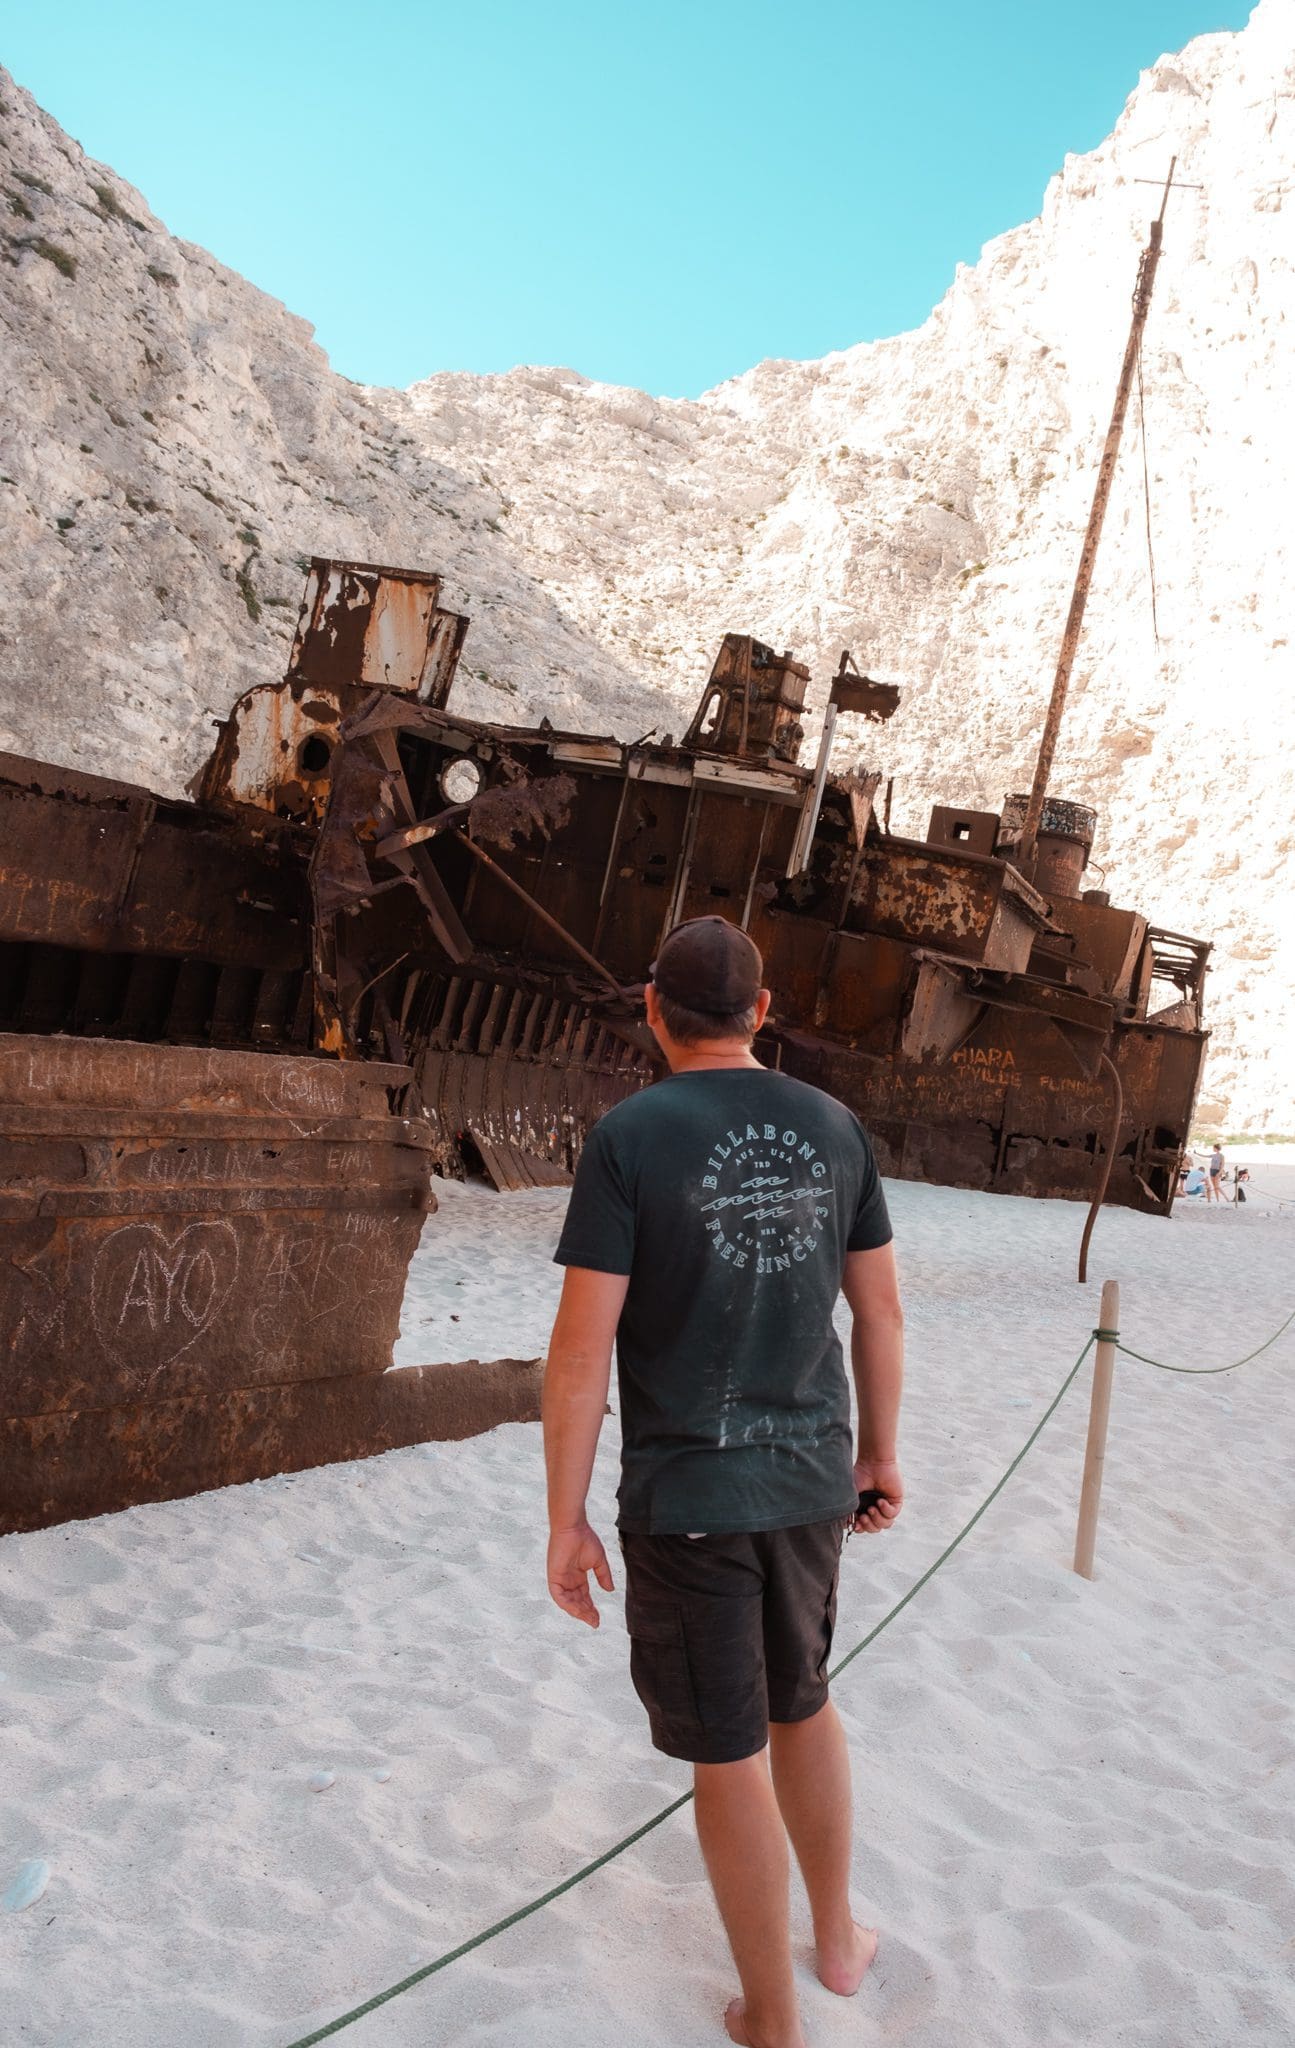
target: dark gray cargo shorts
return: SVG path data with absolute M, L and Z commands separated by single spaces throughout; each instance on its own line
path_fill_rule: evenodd
M 769 1724 L 804 1721 L 819 1711 L 828 1697 L 826 1672 L 834 1630 L 841 1547 L 849 1518 L 765 1532 L 689 1536 L 621 1533 L 626 1567 L 626 1621 L 631 1643 L 631 1678 L 649 1717 L 653 1745 L 668 1755 L 698 1763 L 732 1763 L 756 1754 L 767 1744 Z

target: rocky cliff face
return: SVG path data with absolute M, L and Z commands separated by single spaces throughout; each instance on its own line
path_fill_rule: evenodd
M 295 613 L 302 557 L 319 551 L 436 566 L 473 620 L 462 687 L 466 711 L 515 723 L 540 715 L 626 736 L 685 724 L 722 631 L 750 630 L 811 662 L 821 702 L 841 647 L 907 689 L 893 726 L 857 740 L 896 780 L 895 825 L 920 833 L 933 800 L 997 805 L 1028 782 L 1128 319 L 1139 249 L 1171 156 L 1179 166 L 1144 355 L 1147 478 L 1159 638 L 1154 635 L 1138 407 L 1131 414 L 1053 785 L 1102 813 L 1095 856 L 1117 901 L 1218 941 L 1203 1114 L 1237 1127 L 1295 1130 L 1295 894 L 1295 743 L 1289 425 L 1295 414 L 1295 0 L 1262 0 L 1243 34 L 1203 37 L 1145 74 L 1108 143 L 1062 167 L 1036 220 L 990 244 L 918 332 L 807 363 L 768 362 L 697 401 L 658 400 L 556 370 L 434 377 L 405 393 L 362 390 L 333 375 L 304 323 L 153 221 L 140 197 L 82 154 L 7 81 L 2 129 L 6 412 L 1 468 L 0 745 L 176 788 L 206 752 L 209 723 L 243 687 L 278 674 Z

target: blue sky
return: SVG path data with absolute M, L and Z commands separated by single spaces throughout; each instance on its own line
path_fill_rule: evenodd
M 659 0 L 659 5 L 411 0 L 177 6 L 176 0 L 63 0 L 9 12 L 2 61 L 85 148 L 139 187 L 173 232 L 200 243 L 311 321 L 338 370 L 361 381 L 406 384 L 437 369 L 503 370 L 519 362 L 567 364 L 592 377 L 690 396 L 767 356 L 806 357 L 915 326 L 987 239 L 1031 216 L 1064 153 L 1092 148 L 1108 133 L 1141 68 L 1202 32 L 1243 26 L 1249 0 L 799 0 Z

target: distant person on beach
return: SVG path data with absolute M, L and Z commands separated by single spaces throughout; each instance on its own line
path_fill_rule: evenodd
M 1245 1205 L 1247 1201 L 1245 1186 L 1250 1177 L 1248 1167 L 1240 1166 L 1234 1170 L 1234 1203 L 1238 1205 Z
M 819 1979 L 834 1993 L 853 1995 L 876 1951 L 876 1934 L 855 1924 L 850 1907 L 851 1799 L 848 1748 L 827 1685 L 842 1544 L 848 1531 L 884 1532 L 904 1501 L 896 1444 L 902 1373 L 902 1317 L 886 1203 L 869 1141 L 856 1117 L 828 1094 L 761 1066 L 751 1048 L 770 1006 L 759 951 L 741 930 L 717 916 L 680 924 L 664 940 L 646 991 L 647 1020 L 670 1070 L 659 1083 L 615 1106 L 593 1129 L 583 1151 L 556 1257 L 567 1270 L 548 1355 L 543 1402 L 550 1527 L 547 1574 L 551 1598 L 573 1618 L 599 1625 L 588 1577 L 613 1590 L 606 1552 L 587 1519 L 586 1501 L 616 1342 L 622 1438 L 618 1523 L 624 1560 L 631 1675 L 658 1750 L 693 1763 L 697 1834 L 743 1990 L 724 2014 L 729 2039 L 752 2048 L 805 2048 L 791 1968 L 787 1837 L 800 1865 L 813 1913 Z M 858 1406 L 857 1442 L 851 1439 L 849 1388 L 832 1312 L 842 1290 L 852 1313 L 851 1359 Z
M 1224 1165 L 1224 1155 L 1216 1140 L 1209 1159 L 1206 1174 L 1206 1201 L 1221 1201 L 1225 1198 L 1222 1193 L 1222 1177 Z

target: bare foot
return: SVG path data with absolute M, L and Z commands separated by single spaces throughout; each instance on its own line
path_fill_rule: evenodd
M 747 2030 L 745 2016 L 745 1999 L 739 1996 L 731 2000 L 725 2011 L 724 2022 L 729 2038 L 741 2048 L 782 2048 L 782 2044 L 750 2034 Z M 794 2038 L 787 2041 L 786 2048 L 804 2048 L 803 2036 L 798 2032 Z
M 739 2044 L 739 2048 L 750 2048 L 749 2038 L 745 2031 L 743 2020 L 745 2000 L 740 1997 L 735 1997 L 726 2008 L 724 2016 L 725 2029 L 732 2041 Z
M 827 1989 L 843 1997 L 854 1996 L 877 1951 L 878 1935 L 876 1930 L 862 1928 L 852 1922 L 852 1941 L 841 1951 L 819 1949 L 817 1953 L 817 1972 L 819 1979 Z

